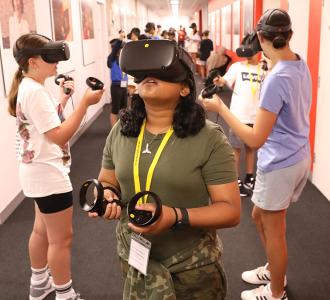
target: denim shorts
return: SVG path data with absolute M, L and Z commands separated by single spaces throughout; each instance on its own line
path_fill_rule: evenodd
M 256 175 L 256 181 L 255 186 L 251 200 L 258 207 L 265 210 L 276 211 L 287 209 L 291 202 L 296 202 L 299 198 L 306 183 L 308 178 L 310 167 L 310 159 L 307 158 L 294 165 L 269 172 L 264 172 L 258 169 Z

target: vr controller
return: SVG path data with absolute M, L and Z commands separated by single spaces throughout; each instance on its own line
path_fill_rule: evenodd
M 60 83 L 59 79 L 64 79 L 64 82 L 69 81 L 73 81 L 73 78 L 67 75 L 63 74 L 60 74 L 55 77 L 55 83 L 58 85 L 60 85 Z M 63 87 L 64 92 L 67 96 L 68 95 L 71 93 L 71 89 L 66 87 Z
M 121 201 L 121 195 L 119 191 L 115 188 L 110 186 L 105 188 L 97 179 L 87 179 L 83 184 L 80 190 L 80 205 L 84 211 L 89 212 L 96 212 L 99 216 L 103 216 L 106 210 L 106 206 L 110 203 L 115 203 L 123 209 L 126 205 Z M 157 221 L 161 214 L 162 210 L 162 206 L 161 201 L 158 195 L 150 191 L 142 191 L 133 196 L 133 197 L 129 202 L 127 208 L 127 214 L 130 221 L 134 224 L 138 226 L 143 227 L 150 225 Z M 152 212 L 143 210 L 136 210 L 136 205 L 141 198 L 147 196 L 152 198 L 156 206 L 154 214 Z M 110 190 L 117 196 L 118 200 L 109 201 L 104 198 L 104 190 Z M 96 199 L 87 196 L 87 191 L 91 185 L 94 185 L 97 194 Z
M 94 77 L 88 77 L 86 80 L 86 84 L 93 90 L 99 90 L 103 89 L 104 85 L 104 83 L 98 79 Z
M 218 86 L 214 84 L 212 84 L 202 89 L 201 94 L 203 98 L 212 98 L 213 95 L 219 93 L 221 91 L 221 87 Z
M 99 90 L 103 89 L 104 85 L 104 83 L 98 79 L 93 77 L 88 77 L 86 80 L 86 84 L 93 90 Z M 63 74 L 59 74 L 55 79 L 55 83 L 58 85 L 60 85 L 60 83 L 59 79 L 64 79 L 64 83 L 66 81 L 72 81 L 73 79 L 73 78 L 67 75 Z M 69 88 L 64 87 L 64 92 L 67 96 L 68 95 L 71 93 L 71 89 Z

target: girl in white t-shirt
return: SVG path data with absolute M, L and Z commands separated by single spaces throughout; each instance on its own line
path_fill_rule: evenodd
M 199 32 L 198 32 L 196 23 L 192 23 L 190 27 L 191 28 L 191 32 L 190 33 L 186 38 L 188 42 L 187 43 L 187 50 L 195 64 L 196 64 L 197 60 L 197 56 L 201 40 L 201 38 Z
M 19 168 L 19 177 L 25 196 L 35 199 L 35 218 L 33 230 L 29 242 L 29 253 L 32 272 L 29 300 L 43 299 L 56 288 L 56 300 L 63 299 L 81 299 L 72 288 L 71 271 L 72 211 L 72 186 L 68 175 L 71 161 L 68 142 L 78 128 L 89 106 L 98 103 L 104 91 L 94 91 L 88 89 L 74 112 L 64 121 L 63 110 L 74 89 L 73 81 L 60 82 L 61 92 L 59 101 L 55 99 L 46 89 L 44 85 L 46 78 L 56 75 L 58 62 L 49 63 L 36 53 L 48 43 L 53 43 L 45 37 L 37 34 L 27 34 L 21 36 L 15 43 L 14 54 L 19 67 L 14 76 L 9 95 L 9 113 L 17 119 L 17 152 L 20 163 Z M 63 86 L 72 90 L 68 96 L 63 91 Z M 53 277 L 48 276 L 48 266 Z
M 243 123 L 252 127 L 255 122 L 257 109 L 259 104 L 259 98 L 260 82 L 264 75 L 259 60 L 258 53 L 253 56 L 248 58 L 244 61 L 237 62 L 231 65 L 226 74 L 222 77 L 217 77 L 221 85 L 226 85 L 233 88 L 233 92 L 230 107 L 230 111 Z M 244 182 L 243 184 L 238 177 L 238 182 L 241 196 L 247 196 L 251 194 L 253 190 L 255 181 L 254 177 L 255 151 L 247 145 L 230 129 L 229 132 L 229 140 L 234 150 L 237 165 L 238 175 L 240 170 L 240 155 L 243 144 L 245 148 L 245 158 L 246 174 Z

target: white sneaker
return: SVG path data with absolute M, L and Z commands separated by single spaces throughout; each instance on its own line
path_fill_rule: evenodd
M 243 291 L 241 294 L 241 299 L 244 300 L 288 300 L 288 298 L 286 292 L 284 291 L 281 297 L 277 298 L 274 298 L 270 289 L 270 283 L 265 286 L 261 286 L 255 289 L 251 290 Z
M 52 285 L 52 277 L 50 276 L 42 283 L 37 285 L 33 284 L 30 285 L 30 291 L 29 300 L 41 300 L 47 297 L 47 295 L 54 291 L 54 289 Z
M 271 278 L 270 271 L 266 268 L 268 267 L 268 263 L 264 266 L 262 266 L 257 268 L 253 270 L 243 272 L 241 276 L 243 280 L 249 283 L 254 284 L 266 284 L 270 283 Z M 284 282 L 284 286 L 285 288 L 287 284 L 287 280 L 285 275 Z

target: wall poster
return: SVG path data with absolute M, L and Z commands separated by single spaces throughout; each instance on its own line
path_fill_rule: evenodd
M 233 15 L 232 22 L 232 30 L 233 34 L 232 39 L 232 43 L 233 51 L 234 51 L 239 47 L 240 43 L 240 1 L 234 1 L 232 5 L 232 12 L 233 10 L 232 17 Z
M 56 41 L 64 40 L 69 41 L 73 41 L 72 18 L 71 0 L 51 0 L 52 21 L 53 35 L 53 39 Z
M 14 60 L 12 53 L 12 48 L 17 39 L 22 35 L 27 33 L 36 32 L 36 26 L 35 11 L 34 0 L 0 0 L 0 32 L 1 36 L 0 45 L 3 78 L 4 84 L 4 94 L 7 95 L 9 90 L 12 79 L 17 68 L 17 64 Z
M 252 33 L 253 31 L 253 26 L 254 8 L 254 1 L 252 0 L 244 0 L 244 4 L 243 9 L 244 13 L 243 17 L 244 27 L 244 36 L 249 33 Z
M 221 25 L 222 47 L 226 48 L 228 50 L 232 50 L 231 41 L 231 6 L 230 4 L 228 5 L 223 7 L 221 11 Z
M 83 62 L 85 66 L 94 62 L 95 62 L 95 50 L 94 52 L 95 42 L 94 24 L 93 13 L 93 8 L 94 0 L 80 0 L 80 10 L 81 20 L 82 40 Z

